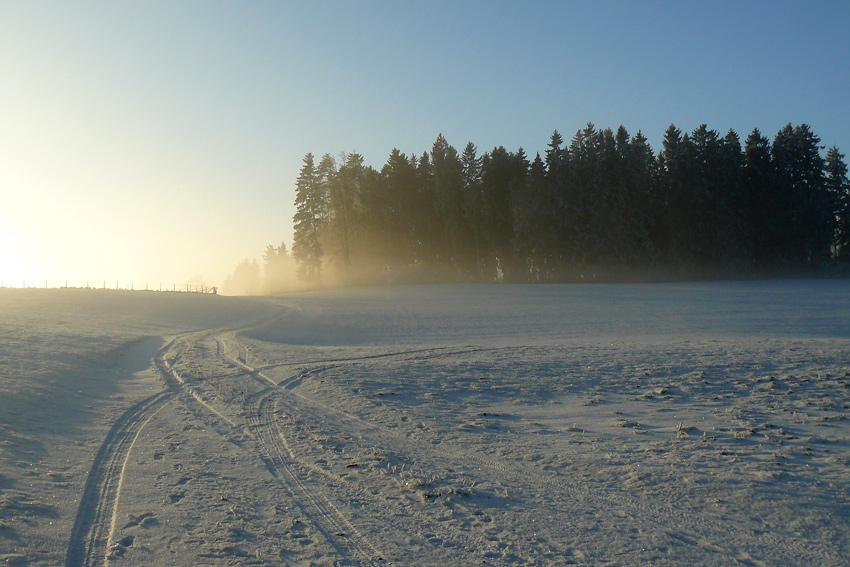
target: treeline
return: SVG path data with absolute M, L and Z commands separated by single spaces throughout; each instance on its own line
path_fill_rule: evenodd
M 246 259 L 237 265 L 233 272 L 226 278 L 222 286 L 223 293 L 231 295 L 273 295 L 293 291 L 296 287 L 295 266 L 294 261 L 288 252 L 284 242 L 278 247 L 268 245 L 264 252 L 262 267 L 256 259 Z
M 439 134 L 429 152 L 409 156 L 394 149 L 380 171 L 364 164 L 363 156 L 353 152 L 336 159 L 327 154 L 317 160 L 307 153 L 297 179 L 292 252 L 300 279 L 313 284 L 330 284 L 329 278 L 342 277 L 352 282 L 457 280 L 470 281 L 559 282 L 591 278 L 617 281 L 641 278 L 788 275 L 835 269 L 850 264 L 850 188 L 844 156 L 833 146 L 823 156 L 821 142 L 808 125 L 786 126 L 771 141 L 755 129 L 743 143 L 732 129 L 724 137 L 704 124 L 688 134 L 671 125 L 665 133 L 661 150 L 656 154 L 640 131 L 631 137 L 624 128 L 599 130 L 590 123 L 567 144 L 555 130 L 544 154 L 529 158 L 522 149 L 512 152 L 501 146 L 481 155 L 471 142 L 460 153 Z

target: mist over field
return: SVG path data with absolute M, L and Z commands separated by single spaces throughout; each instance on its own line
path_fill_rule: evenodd
M 292 245 L 267 246 L 261 262 L 245 259 L 224 282 L 225 293 L 253 295 L 342 286 L 461 282 L 556 283 L 573 282 L 639 282 L 714 279 L 846 276 L 850 271 L 850 182 L 844 154 L 834 145 L 824 153 L 820 138 L 808 124 L 786 125 L 770 140 L 756 128 L 743 140 L 732 128 L 724 135 L 703 123 L 689 134 L 670 124 L 657 153 L 640 130 L 631 135 L 625 127 L 598 129 L 590 122 L 567 142 L 555 129 L 544 152 L 533 156 L 501 146 L 482 152 L 470 141 L 460 152 L 440 133 L 427 152 L 407 155 L 395 147 L 382 167 L 371 167 L 360 153 L 305 155 L 295 185 Z
M 97 290 L 0 290 L 0 562 L 17 565 L 554 565 L 846 565 L 850 549 L 850 425 L 850 284 L 843 280 L 776 281 L 611 285 L 422 285 L 333 290 L 266 298 Z

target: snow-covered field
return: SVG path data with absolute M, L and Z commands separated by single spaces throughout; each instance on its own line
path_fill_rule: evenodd
M 0 290 L 0 563 L 28 565 L 850 565 L 850 336 L 850 281 L 776 281 L 654 285 L 480 286 L 423 286 L 335 291 L 262 299 L 84 290 Z

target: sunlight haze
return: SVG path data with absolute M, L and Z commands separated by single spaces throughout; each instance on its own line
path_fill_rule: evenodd
M 266 245 L 291 244 L 295 182 L 304 155 L 358 151 L 378 170 L 394 147 L 411 154 L 426 151 L 440 132 L 458 149 L 471 140 L 483 152 L 497 146 L 542 153 L 554 129 L 568 139 L 589 121 L 603 128 L 623 125 L 632 133 L 642 130 L 657 153 L 664 130 L 672 123 L 688 132 L 704 122 L 722 133 L 733 127 L 743 139 L 756 126 L 769 137 L 787 123 L 809 123 L 825 145 L 850 151 L 850 115 L 847 111 L 850 4 L 839 2 L 664 2 L 400 3 L 50 2 L 3 2 L 0 12 L 0 277 L 3 286 L 46 285 L 168 286 L 191 283 L 219 285 L 242 259 L 260 257 Z

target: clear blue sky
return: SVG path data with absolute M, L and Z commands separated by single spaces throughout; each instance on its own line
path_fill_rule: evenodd
M 483 152 L 499 145 L 533 154 L 544 149 L 555 128 L 568 140 L 584 124 L 643 131 L 657 151 L 664 131 L 672 123 L 687 132 L 704 123 L 722 133 L 733 127 L 743 140 L 755 126 L 770 138 L 786 123 L 809 123 L 825 144 L 850 152 L 850 1 L 680 2 L 160 2 L 8 1 L 0 7 L 0 282 L 20 286 L 22 281 L 133 281 L 137 285 L 197 281 L 217 285 L 245 257 L 259 257 L 267 244 L 291 243 L 294 183 L 304 155 L 358 151 L 378 169 L 395 146 L 407 154 L 427 151 L 440 132 L 459 150 L 470 140 Z

